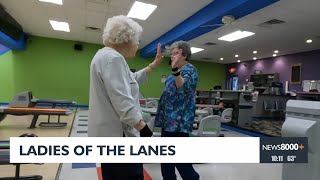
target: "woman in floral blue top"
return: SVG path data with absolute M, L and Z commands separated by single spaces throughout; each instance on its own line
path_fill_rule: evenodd
M 191 49 L 189 44 L 183 41 L 179 41 L 172 44 L 171 49 L 171 60 L 172 74 L 167 79 L 165 83 L 165 88 L 160 99 L 155 121 L 155 125 L 162 128 L 161 137 L 188 137 L 192 131 L 196 109 L 195 92 L 197 85 L 198 78 L 197 69 L 191 64 L 189 62 L 191 55 Z M 176 180 L 175 167 L 177 168 L 181 176 L 185 180 L 199 180 L 199 175 L 193 168 L 192 164 L 171 164 L 165 163 L 161 165 L 161 171 L 164 180 Z

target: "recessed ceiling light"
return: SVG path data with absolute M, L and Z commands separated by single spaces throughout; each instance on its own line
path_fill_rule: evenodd
M 220 58 L 221 61 L 225 59 L 224 58 Z
M 255 33 L 247 31 L 235 31 L 235 32 L 228 34 L 217 39 L 225 41 L 227 41 L 231 42 L 234 41 L 247 37 L 254 35 Z
M 192 54 L 205 50 L 201 48 L 191 47 L 191 52 Z
M 308 43 L 312 43 L 312 39 L 309 39 L 305 42 Z
M 157 7 L 156 5 L 144 3 L 142 2 L 136 1 L 131 8 L 127 16 L 131 18 L 134 18 L 142 20 L 146 20 L 152 13 Z
M 61 0 L 40 0 L 38 1 L 44 2 L 56 4 L 61 5 L 63 5 L 63 1 Z
M 255 58 L 254 56 L 253 60 L 257 60 L 256 56 Z
M 274 53 L 278 53 L 280 51 L 276 50 L 275 49 Z
M 67 22 L 60 22 L 52 20 L 49 20 L 49 21 L 51 25 L 54 30 L 59 31 L 70 32 L 69 25 Z
M 238 63 L 242 61 L 238 60 L 237 60 Z
M 235 57 L 239 57 L 240 56 L 236 54 Z
M 278 54 L 273 54 L 273 57 L 276 57 L 277 55 Z
M 253 54 L 257 54 L 257 51 L 253 51 Z

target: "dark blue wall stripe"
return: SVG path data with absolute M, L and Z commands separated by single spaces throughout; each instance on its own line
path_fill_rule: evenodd
M 4 55 L 6 52 L 10 51 L 10 48 L 9 48 L 5 46 L 0 43 L 0 57 L 3 53 Z
M 169 31 L 141 49 L 141 57 L 149 57 L 154 55 L 156 51 L 157 45 L 160 42 L 163 46 L 169 45 L 176 41 L 181 40 L 188 41 L 202 35 L 207 33 L 219 27 L 220 26 L 203 27 L 199 27 L 203 25 L 214 24 L 221 24 L 221 18 L 226 15 L 233 15 L 237 19 L 238 19 L 254 12 L 280 0 L 215 0 L 209 4 L 205 7 L 173 28 Z
M 25 50 L 25 34 L 22 34 L 19 40 L 17 41 L 13 40 L 12 38 L 8 36 L 4 33 L 0 31 L 0 43 L 7 47 L 8 48 L 14 50 Z

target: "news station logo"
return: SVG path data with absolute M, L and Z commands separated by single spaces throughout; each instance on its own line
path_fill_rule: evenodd
M 260 163 L 308 163 L 308 139 L 305 137 L 282 137 L 280 138 L 261 138 L 260 141 Z

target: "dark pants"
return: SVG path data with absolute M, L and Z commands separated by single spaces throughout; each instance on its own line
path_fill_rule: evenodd
M 178 170 L 183 180 L 199 180 L 200 176 L 199 175 L 194 169 L 192 165 L 193 164 L 185 163 L 162 163 L 161 166 L 161 170 L 163 178 L 163 180 L 176 180 L 175 167 Z M 189 134 L 187 133 L 173 132 L 169 132 L 162 130 L 161 137 L 189 137 Z
M 143 164 L 141 163 L 101 163 L 101 168 L 102 176 L 103 180 L 144 180 L 143 168 Z M 125 137 L 125 135 L 123 132 L 123 137 Z
M 102 176 L 103 180 L 144 180 L 143 169 L 143 164 L 131 163 L 103 163 L 101 164 L 101 168 Z

